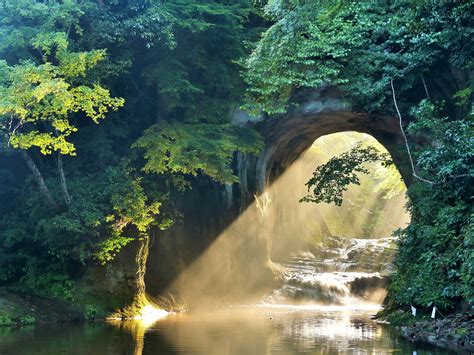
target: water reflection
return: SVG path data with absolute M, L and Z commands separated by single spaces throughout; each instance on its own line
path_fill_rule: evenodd
M 150 325 L 139 321 L 119 322 L 112 324 L 83 325 L 54 327 L 38 327 L 28 331 L 18 330 L 8 333 L 0 332 L 0 354 L 56 354 L 60 353 L 75 354 L 165 354 L 169 353 L 234 354 L 312 353 L 317 354 L 378 354 L 399 353 L 404 354 L 416 351 L 418 355 L 425 354 L 448 354 L 448 352 L 424 348 L 404 341 L 392 332 L 389 328 L 380 326 L 368 319 L 367 312 L 343 309 L 302 306 L 267 306 L 263 307 L 237 307 L 205 313 L 185 314 L 173 314 Z
M 369 321 L 366 315 L 352 311 L 343 311 L 323 312 L 317 308 L 313 310 L 309 307 L 268 307 L 262 308 L 244 308 L 240 307 L 229 312 L 217 312 L 212 314 L 192 315 L 178 315 L 174 325 L 162 329 L 161 333 L 169 344 L 175 344 L 177 350 L 185 353 L 189 351 L 196 351 L 209 354 L 265 354 L 277 352 L 296 353 L 300 352 L 333 353 L 372 353 L 376 350 L 379 354 L 396 350 L 396 345 L 384 329 Z M 157 324 L 150 328 L 147 337 L 160 329 L 161 325 Z

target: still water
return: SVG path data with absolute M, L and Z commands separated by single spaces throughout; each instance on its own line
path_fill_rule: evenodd
M 300 353 L 323 354 L 453 354 L 421 345 L 409 343 L 398 336 L 387 326 L 377 324 L 369 319 L 370 311 L 337 307 L 299 306 L 272 306 L 247 307 L 242 306 L 202 313 L 171 314 L 157 321 L 146 323 L 137 321 L 112 324 L 105 323 L 50 326 L 42 326 L 12 330 L 0 328 L 0 354 L 176 354 L 293 354 Z

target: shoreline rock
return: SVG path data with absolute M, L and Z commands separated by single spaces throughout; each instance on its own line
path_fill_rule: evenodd
M 425 342 L 435 346 L 455 351 L 461 354 L 472 354 L 474 351 L 474 320 L 472 315 L 464 314 L 455 314 L 439 319 L 418 321 L 411 325 L 399 326 L 400 331 L 403 336 L 409 340 L 419 342 Z

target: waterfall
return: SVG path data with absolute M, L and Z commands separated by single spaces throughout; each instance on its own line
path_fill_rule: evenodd
M 363 302 L 372 302 L 381 303 L 385 294 L 384 289 L 390 269 L 391 262 L 395 253 L 395 238 L 367 239 L 351 239 L 331 237 L 313 247 L 311 251 L 303 251 L 293 254 L 283 266 L 283 280 L 281 286 L 263 299 L 263 303 L 271 304 L 306 303 L 316 303 L 342 305 L 351 305 Z

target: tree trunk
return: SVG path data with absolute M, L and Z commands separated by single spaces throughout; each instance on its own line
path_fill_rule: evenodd
M 136 256 L 137 271 L 136 282 L 136 291 L 137 295 L 145 295 L 145 287 L 146 289 L 145 280 L 146 266 L 148 258 L 150 245 L 150 236 L 147 234 L 145 234 L 140 237 L 139 241 L 139 247 Z
M 46 199 L 50 205 L 52 207 L 56 210 L 59 210 L 58 206 L 54 200 L 43 178 L 41 173 L 37 167 L 35 163 L 27 153 L 26 151 L 22 151 L 22 156 L 26 163 L 28 167 L 32 172 L 38 184 L 43 195 Z
M 69 206 L 72 200 L 69 193 L 67 186 L 66 180 L 63 168 L 62 160 L 62 156 L 59 152 L 57 162 L 58 170 L 60 177 L 60 182 L 65 201 L 67 206 Z

